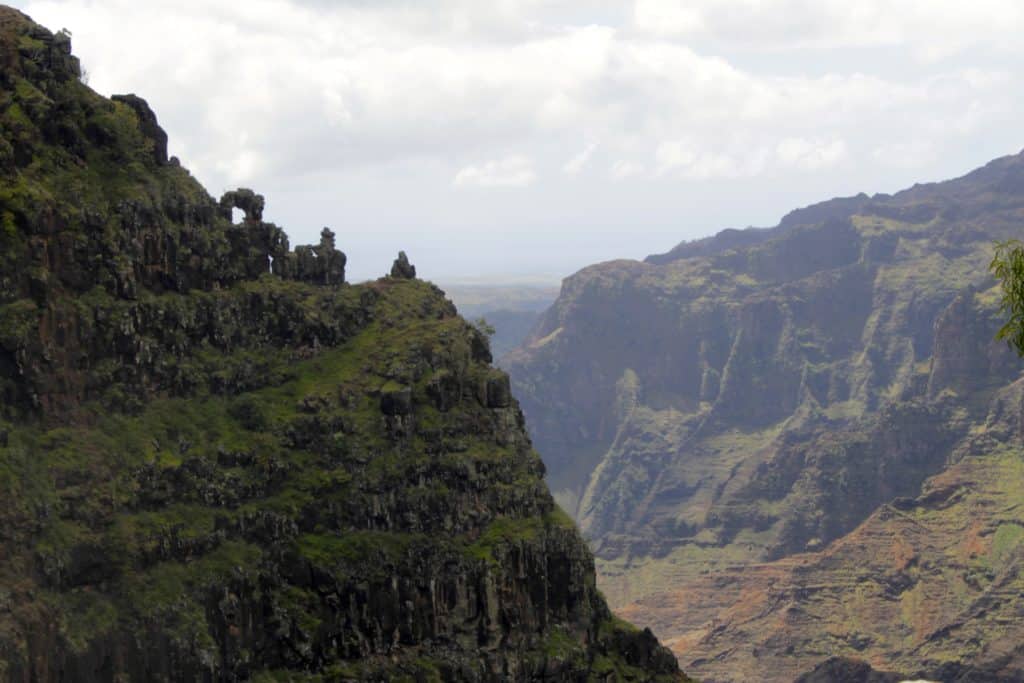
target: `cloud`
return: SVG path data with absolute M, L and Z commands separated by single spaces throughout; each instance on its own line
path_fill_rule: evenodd
M 69 27 L 93 88 L 103 93 L 134 92 L 148 99 L 170 135 L 170 148 L 212 192 L 249 184 L 270 197 L 269 211 L 302 239 L 314 239 L 323 221 L 387 230 L 411 234 L 429 212 L 442 225 L 432 234 L 442 240 L 492 218 L 497 229 L 552 238 L 548 217 L 560 216 L 564 235 L 586 235 L 595 222 L 618 220 L 608 207 L 620 207 L 632 224 L 638 209 L 652 226 L 650 243 L 630 242 L 642 255 L 696 234 L 682 234 L 678 214 L 704 232 L 735 223 L 768 223 L 799 202 L 825 198 L 809 194 L 812 181 L 821 193 L 891 190 L 934 173 L 950 174 L 1021 146 L 1017 123 L 1024 114 L 1024 4 L 1016 0 L 691 0 L 494 0 L 336 0 L 24 0 L 15 4 L 51 28 Z M 695 204 L 710 207 L 710 197 L 731 197 L 739 184 L 749 200 L 695 219 Z M 466 192 L 469 187 L 519 187 L 519 192 Z
M 915 58 L 926 61 L 941 59 L 979 45 L 1018 53 L 1023 50 L 1018 37 L 1024 21 L 1024 6 L 1016 0 L 979 0 L 969 3 L 953 0 L 773 0 L 689 0 L 684 7 L 675 0 L 636 0 L 631 25 L 639 32 L 666 38 L 710 41 L 717 43 L 795 50 L 811 48 L 856 48 L 890 46 L 906 47 Z
M 705 142 L 689 139 L 662 142 L 656 150 L 657 169 L 656 176 L 673 176 L 702 181 L 728 179 L 750 178 L 759 175 L 769 166 L 770 156 L 767 146 L 747 140 L 734 140 L 729 144 L 719 146 L 709 145 Z
M 642 174 L 645 170 L 644 166 L 638 162 L 627 160 L 617 160 L 611 167 L 609 171 L 610 178 L 616 181 L 621 181 Z
M 465 158 L 499 159 L 511 147 L 575 176 L 591 161 L 590 141 L 600 139 L 607 155 L 699 178 L 748 176 L 771 166 L 749 162 L 750 151 L 776 147 L 785 160 L 801 152 L 782 139 L 830 140 L 856 137 L 856 130 L 881 129 L 895 142 L 928 121 L 960 121 L 977 129 L 1008 109 L 996 103 L 1018 79 L 994 68 L 960 66 L 908 78 L 840 69 L 772 70 L 770 59 L 754 70 L 684 43 L 663 40 L 664 35 L 704 35 L 722 41 L 755 39 L 760 32 L 785 45 L 876 42 L 876 15 L 885 14 L 877 2 L 705 0 L 686 3 L 638 0 L 620 25 L 583 22 L 608 3 L 438 0 L 420 3 L 392 0 L 384 3 L 257 0 L 241 11 L 230 0 L 152 0 L 144 4 L 122 0 L 23 3 L 48 24 L 70 26 L 95 88 L 106 93 L 132 89 L 149 98 L 172 133 L 172 148 L 214 185 L 234 184 L 259 175 L 357 172 L 368 167 L 429 161 L 449 166 L 452 176 L 467 178 L 484 169 L 454 165 Z M 674 159 L 664 140 L 701 140 L 693 160 Z M 897 0 L 892 20 L 898 27 L 919 17 L 918 4 Z M 816 160 L 806 155 L 792 165 L 824 164 L 842 151 L 835 147 Z M 954 7 L 943 3 L 935 25 L 953 25 Z M 989 18 L 963 21 L 970 35 L 991 27 Z M 1012 6 L 978 0 L 1005 18 L 1016 16 Z M 842 19 L 862 27 L 855 36 L 833 25 Z M 511 176 L 526 185 L 534 176 L 522 171 Z M 899 31 L 884 40 L 901 40 Z
M 470 165 L 463 168 L 454 176 L 453 184 L 457 187 L 524 187 L 533 183 L 537 179 L 531 161 L 521 156 L 511 156 L 500 160 L 489 161 L 479 165 Z
M 845 141 L 837 139 L 823 141 L 800 138 L 788 138 L 779 142 L 776 148 L 776 155 L 781 165 L 807 171 L 814 171 L 833 166 L 845 159 L 847 155 L 847 147 Z
M 911 169 L 917 169 L 924 168 L 935 162 L 937 155 L 937 150 L 931 142 L 924 140 L 910 140 L 876 147 L 870 151 L 872 159 L 881 164 L 891 167 Z
M 568 176 L 575 176 L 579 174 L 582 169 L 588 165 L 594 152 L 597 148 L 597 143 L 591 143 L 584 148 L 581 152 L 564 164 L 562 169 L 564 174 Z
M 667 2 L 663 0 L 639 0 L 635 3 L 634 12 L 634 21 L 638 29 L 658 35 L 691 35 L 704 30 L 704 16 L 700 8 L 675 2 Z

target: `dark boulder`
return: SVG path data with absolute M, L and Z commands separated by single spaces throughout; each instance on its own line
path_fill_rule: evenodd
M 406 386 L 399 387 L 385 387 L 381 393 L 381 409 L 384 414 L 390 416 L 403 416 L 412 413 L 412 393 L 410 387 Z
M 405 251 L 400 251 L 397 258 L 393 263 L 390 276 L 397 279 L 416 279 L 416 267 L 410 263 Z

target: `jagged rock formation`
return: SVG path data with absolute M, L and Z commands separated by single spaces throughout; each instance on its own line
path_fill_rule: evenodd
M 272 269 L 275 274 L 287 279 L 295 279 L 305 282 L 324 285 L 340 284 L 344 282 L 347 258 L 345 254 L 335 248 L 335 234 L 326 226 L 321 232 L 321 239 L 318 245 L 297 247 L 294 253 L 285 253 L 281 259 L 274 258 Z
M 221 198 L 219 204 L 222 218 L 230 221 L 233 217 L 233 209 L 237 208 L 243 212 L 246 223 L 255 226 L 261 224 L 265 207 L 265 197 L 247 188 L 241 188 L 226 192 Z
M 416 268 L 409 261 L 408 257 L 404 251 L 400 251 L 397 258 L 393 263 L 390 273 L 390 277 L 398 279 L 416 279 Z
M 134 110 L 139 121 L 139 129 L 142 135 L 153 142 L 153 158 L 156 164 L 163 165 L 169 163 L 167 147 L 168 141 L 168 136 L 159 125 L 155 114 L 146 101 L 134 94 L 115 95 L 110 99 L 114 101 L 124 103 Z M 262 216 L 255 216 L 258 221 Z
M 326 228 L 318 245 L 290 250 L 283 230 L 262 220 L 263 197 L 240 189 L 215 202 L 166 152 L 166 139 L 149 107 L 135 96 L 106 101 L 80 82 L 67 35 L 52 35 L 13 9 L 0 10 L 0 501 L 0 681 L 44 681 L 683 680 L 673 657 L 650 635 L 615 619 L 596 589 L 592 557 L 575 529 L 549 495 L 506 376 L 492 368 L 486 340 L 461 318 L 439 290 L 425 282 L 387 279 L 356 286 L 344 284 L 345 259 Z M 238 226 L 230 221 L 234 207 L 247 215 Z
M 928 571 L 940 572 L 948 560 L 922 538 L 915 570 L 889 582 L 881 566 L 856 574 L 864 558 L 884 558 L 903 542 L 897 516 L 879 517 L 895 499 L 913 500 L 955 470 L 969 451 L 964 442 L 989 429 L 992 403 L 1024 367 L 1005 345 L 996 343 L 998 293 L 987 271 L 993 240 L 1019 236 L 1024 212 L 1024 155 L 1002 158 L 958 180 L 915 187 L 902 193 L 835 200 L 790 213 L 776 229 L 725 232 L 642 262 L 618 261 L 592 266 L 570 277 L 531 339 L 505 360 L 539 448 L 549 455 L 549 481 L 562 505 L 576 516 L 596 551 L 601 589 L 632 618 L 655 628 L 694 674 L 716 680 L 789 680 L 833 654 L 861 658 L 882 670 L 934 673 L 946 665 L 1013 677 L 1015 658 L 988 649 L 1007 627 L 979 616 L 1002 580 L 1015 585 L 1024 550 L 1009 530 L 1004 551 L 991 551 L 1000 523 L 993 509 L 959 508 L 942 533 L 954 538 L 976 520 L 983 527 L 974 558 L 953 569 L 971 578 L 929 584 L 927 601 L 989 628 L 975 629 L 977 642 L 947 640 L 924 656 L 933 632 L 957 622 L 924 616 L 919 604 Z M 835 568 L 835 553 L 873 523 L 880 528 Z M 865 593 L 877 571 L 881 597 L 903 610 L 873 609 Z M 855 620 L 836 606 L 862 604 L 866 617 Z M 996 448 L 1011 442 L 993 442 L 983 463 L 996 468 Z M 847 582 L 845 570 L 862 578 Z

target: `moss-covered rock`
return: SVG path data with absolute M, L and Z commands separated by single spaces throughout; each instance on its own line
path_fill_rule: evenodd
M 53 35 L 13 9 L 0 11 L 0 422 L 0 681 L 179 681 L 681 680 L 674 658 L 651 637 L 615 621 L 595 586 L 592 557 L 570 521 L 557 509 L 543 482 L 544 467 L 531 445 L 505 377 L 491 368 L 488 346 L 435 286 L 398 276 L 357 286 L 344 283 L 345 257 L 326 228 L 318 245 L 290 250 L 283 230 L 262 220 L 263 197 L 243 188 L 214 201 L 166 151 L 166 139 L 151 109 L 136 95 L 106 100 L 82 85 L 67 35 Z M 239 225 L 230 220 L 235 207 L 246 213 Z

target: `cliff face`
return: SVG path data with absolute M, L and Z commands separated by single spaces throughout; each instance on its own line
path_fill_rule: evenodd
M 344 283 L 345 259 L 326 228 L 318 245 L 290 250 L 283 231 L 262 220 L 263 198 L 247 189 L 229 193 L 216 203 L 166 151 L 166 136 L 146 103 L 133 95 L 104 100 L 80 83 L 68 36 L 50 34 L 16 11 L 0 7 L 0 241 L 0 500 L 0 681 L 218 680 L 683 680 L 673 656 L 650 635 L 614 618 L 596 589 L 592 558 L 570 519 L 553 504 L 506 375 L 493 369 L 486 341 L 433 286 L 401 276 L 355 286 Z M 234 207 L 246 213 L 243 223 L 231 224 Z
M 878 507 L 861 525 L 820 552 L 795 554 L 770 563 L 737 563 L 714 574 L 664 588 L 624 609 L 624 616 L 649 624 L 660 634 L 674 634 L 670 643 L 709 680 L 747 680 L 750 671 L 771 671 L 766 680 L 787 681 L 835 653 L 868 661 L 880 669 L 904 673 L 898 680 L 914 677 L 946 682 L 1010 682 L 1024 679 L 1024 649 L 1021 645 L 1024 533 L 1019 510 L 1024 484 L 1021 419 L 1024 414 L 1024 380 L 1018 380 L 995 394 L 985 418 L 951 450 L 949 467 L 927 480 L 916 498 L 896 498 Z M 845 680 L 821 672 L 807 680 Z
M 577 517 L 598 558 L 599 583 L 614 606 L 633 604 L 628 614 L 642 623 L 656 624 L 694 675 L 748 681 L 755 674 L 786 681 L 832 654 L 862 655 L 853 643 L 831 651 L 812 635 L 812 626 L 757 646 L 758 656 L 788 656 L 767 666 L 739 657 L 739 635 L 717 650 L 710 644 L 724 620 L 783 571 L 792 557 L 829 548 L 897 498 L 914 498 L 963 458 L 963 441 L 985 427 L 993 396 L 1018 378 L 1022 365 L 1005 346 L 995 343 L 998 292 L 986 272 L 993 240 L 1019 236 L 1024 212 L 1024 156 L 1002 158 L 962 178 L 887 195 L 840 199 L 793 212 L 775 229 L 726 232 L 641 262 L 619 261 L 592 266 L 570 277 L 531 339 L 505 361 L 539 449 L 548 454 L 549 481 L 561 505 Z M 674 598 L 689 611 L 685 623 L 656 621 L 655 612 Z M 891 639 L 914 628 L 888 615 L 874 626 Z M 950 647 L 949 660 L 974 663 L 981 651 Z M 870 653 L 884 669 L 897 652 L 881 645 Z M 728 591 L 706 575 L 729 570 Z M 804 610 L 803 592 L 787 604 Z

